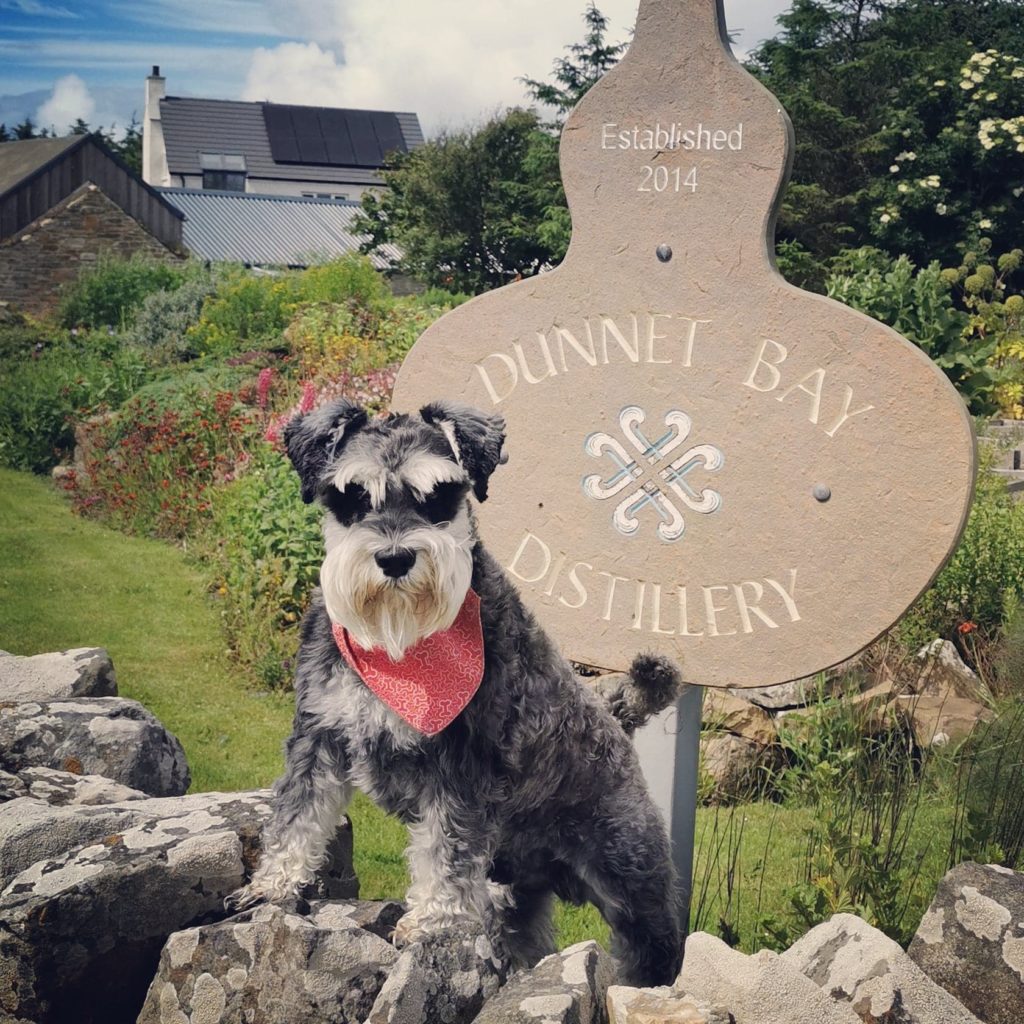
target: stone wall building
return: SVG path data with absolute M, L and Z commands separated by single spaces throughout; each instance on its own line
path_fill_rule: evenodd
M 107 254 L 125 258 L 138 253 L 158 259 L 177 259 L 185 254 L 182 238 L 183 215 L 159 193 L 147 185 L 110 152 L 97 136 L 86 135 L 0 143 L 0 301 L 37 317 L 51 313 L 58 306 L 62 287 L 76 278 L 81 269 Z

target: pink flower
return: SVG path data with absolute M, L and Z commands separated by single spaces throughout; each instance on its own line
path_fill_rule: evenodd
M 315 407 L 317 395 L 317 390 L 313 381 L 306 381 L 303 385 L 303 391 L 299 406 L 299 412 L 305 414 L 311 411 Z
M 268 367 L 261 370 L 258 376 L 257 383 L 257 405 L 262 411 L 267 408 L 269 393 L 273 382 L 274 370 Z

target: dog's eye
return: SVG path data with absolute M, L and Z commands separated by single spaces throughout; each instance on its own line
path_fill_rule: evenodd
M 467 490 L 467 484 L 462 481 L 445 481 L 436 485 L 428 496 L 416 504 L 419 510 L 431 523 L 436 524 L 450 521 L 455 518 Z
M 324 503 L 342 525 L 348 526 L 364 518 L 372 508 L 368 491 L 358 483 L 350 482 L 342 491 L 331 484 L 324 493 Z

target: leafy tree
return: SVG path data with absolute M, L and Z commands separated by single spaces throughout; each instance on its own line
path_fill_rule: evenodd
M 549 177 L 553 141 L 540 129 L 536 113 L 513 108 L 475 130 L 445 133 L 412 152 L 395 155 L 381 174 L 389 188 L 381 194 L 365 194 L 356 229 L 369 237 L 363 251 L 372 251 L 384 242 L 396 244 L 404 254 L 393 266 L 429 284 L 466 292 L 480 292 L 537 272 L 562 256 L 546 238 L 558 232 L 545 227 L 549 206 L 558 193 Z
M 142 127 L 133 112 L 130 122 L 121 138 L 116 140 L 111 137 L 112 133 L 108 133 L 104 137 L 108 144 L 131 170 L 141 177 L 142 171 Z
M 118 137 L 116 133 L 116 123 L 107 129 L 101 125 L 94 130 L 86 120 L 79 118 L 71 125 L 69 131 L 70 135 L 85 135 L 93 133 L 103 140 L 104 144 L 126 164 L 135 173 L 141 176 L 142 128 L 134 114 L 123 135 Z
M 44 138 L 49 137 L 50 133 L 45 129 L 39 130 L 30 117 L 26 116 L 24 120 L 12 128 L 14 140 L 23 140 L 37 138 Z
M 383 195 L 365 195 L 359 229 L 369 237 L 363 251 L 373 251 L 386 242 L 399 246 L 404 256 L 394 266 L 432 285 L 474 293 L 495 287 L 560 262 L 570 241 L 571 225 L 559 169 L 557 129 L 581 96 L 617 61 L 625 46 L 606 42 L 608 22 L 591 0 L 583 16 L 588 30 L 583 41 L 567 48 L 570 55 L 555 61 L 552 83 L 523 78 L 533 99 L 555 109 L 556 121 L 544 123 L 536 113 L 513 108 L 478 129 L 446 133 L 413 153 L 395 155 L 382 174 L 390 189 Z
M 797 142 L 793 178 L 780 215 L 780 238 L 824 258 L 847 246 L 874 244 L 895 255 L 904 251 L 918 264 L 957 262 L 959 245 L 985 231 L 993 235 L 997 249 L 1010 249 L 1024 212 L 1018 188 L 1024 183 L 1024 152 L 1016 153 L 1013 130 L 1000 127 L 1024 113 L 1017 73 L 1024 50 L 1024 0 L 795 0 L 791 10 L 779 18 L 781 33 L 753 52 L 750 67 L 780 99 L 794 120 Z M 981 134 L 986 122 L 997 126 L 988 149 Z
M 5 123 L 0 123 L 0 142 L 13 141 L 13 135 L 7 127 Z
M 554 63 L 553 82 L 545 82 L 526 77 L 520 79 L 534 101 L 555 109 L 555 120 L 546 126 L 559 131 L 569 113 L 587 91 L 609 70 L 616 65 L 626 47 L 626 43 L 611 44 L 606 39 L 609 19 L 598 10 L 595 1 L 591 0 L 583 16 L 588 31 L 583 41 L 566 47 L 570 56 L 557 58 Z

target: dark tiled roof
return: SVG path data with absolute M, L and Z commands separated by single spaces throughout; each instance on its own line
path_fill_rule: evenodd
M 163 189 L 160 194 L 185 215 L 184 243 L 195 256 L 210 261 L 239 262 L 255 266 L 307 266 L 319 260 L 357 252 L 362 238 L 351 232 L 351 225 L 360 204 L 354 202 L 190 189 Z M 385 245 L 382 250 L 390 258 L 398 258 L 398 249 Z M 375 264 L 382 270 L 387 264 L 383 259 L 374 259 Z
M 312 164 L 275 163 L 264 120 L 264 103 L 167 97 L 159 102 L 169 171 L 172 175 L 201 174 L 200 153 L 244 154 L 249 178 L 300 180 L 314 182 L 345 184 L 378 185 L 382 183 L 373 168 L 328 166 Z M 407 149 L 412 149 L 423 144 L 423 136 L 416 113 L 396 113 Z
M 73 135 L 68 137 L 24 140 L 0 143 L 0 195 L 4 194 L 70 148 L 84 143 L 87 137 L 83 135 Z

